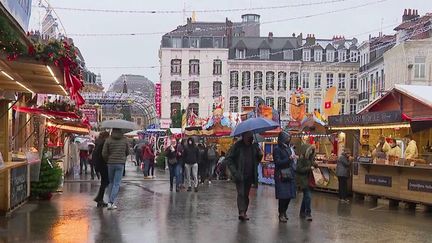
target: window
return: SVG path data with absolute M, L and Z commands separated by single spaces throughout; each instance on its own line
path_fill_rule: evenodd
M 327 50 L 326 53 L 326 61 L 329 62 L 334 62 L 334 51 L 332 50 Z
M 254 72 L 254 90 L 262 90 L 263 82 L 263 73 L 259 71 L 255 71 L 257 72 Z
M 267 72 L 266 75 L 266 90 L 274 90 L 274 82 L 275 78 L 274 76 L 274 72 Z
M 181 68 L 182 64 L 181 63 L 183 62 L 179 59 L 175 59 L 171 60 L 171 72 L 172 76 L 174 74 L 180 75 L 181 73 Z
M 314 61 L 317 62 L 322 62 L 322 50 L 320 49 L 315 49 L 314 52 Z
M 303 49 L 303 61 L 310 61 L 311 57 L 311 50 L 309 49 Z
M 171 96 L 181 96 L 181 82 L 179 81 L 172 81 L 171 84 Z
M 302 88 L 305 89 L 309 89 L 309 73 L 307 72 L 303 72 L 302 75 Z
M 345 89 L 345 73 L 339 73 L 338 76 L 338 88 L 341 89 Z
M 314 109 L 319 111 L 320 112 L 321 112 L 320 107 L 321 109 L 321 98 L 317 97 L 315 98 L 314 99 Z
M 352 73 L 351 75 L 350 73 L 350 89 L 353 90 L 357 90 L 357 75 Z
M 216 48 L 222 48 L 223 44 L 223 39 L 218 37 L 214 37 L 216 38 L 213 38 L 213 47 Z
M 219 59 L 217 59 L 213 61 L 213 74 L 216 75 L 221 75 L 222 73 L 222 61 Z
M 199 104 L 197 103 L 190 103 L 188 107 L 188 111 L 191 113 L 196 114 L 194 115 L 199 116 Z
M 246 50 L 244 49 L 236 49 L 236 51 L 235 55 L 236 59 L 245 59 L 246 54 Z
M 278 97 L 278 101 L 277 110 L 280 112 L 285 112 L 286 110 L 286 98 L 284 97 Z
M 189 61 L 189 74 L 192 75 L 199 75 L 200 71 L 199 60 L 195 59 Z
M 260 59 L 270 59 L 270 49 L 259 49 L 260 57 Z
M 178 113 L 181 112 L 181 104 L 176 102 L 175 103 L 171 103 L 171 118 Z
M 341 114 L 339 115 L 345 114 L 345 98 L 338 98 L 338 103 L 342 104 L 341 105 L 341 109 L 339 114 Z
M 353 50 L 351 51 L 350 52 L 350 62 L 357 62 L 358 60 L 358 52 Z
M 357 109 L 357 99 L 355 98 L 351 98 L 350 101 L 350 114 L 355 114 Z
M 230 88 L 238 88 L 239 82 L 239 75 L 238 71 L 231 71 L 230 76 Z
M 338 56 L 339 62 L 345 62 L 346 60 L 346 50 L 339 50 L 338 52 Z
M 314 76 L 314 81 L 315 79 L 314 85 L 315 89 L 320 88 L 321 88 L 321 73 L 315 73 Z
M 181 48 L 182 46 L 182 38 L 180 37 L 173 37 L 172 40 L 172 47 L 175 48 Z
M 199 48 L 200 46 L 200 38 L 196 37 L 191 37 L 190 40 L 190 47 L 193 48 Z
M 305 106 L 305 112 L 308 113 L 309 113 L 309 104 L 310 102 L 308 97 L 304 99 L 306 100 L 304 102 Z
M 297 72 L 291 72 L 290 75 L 290 90 L 294 90 L 298 88 L 299 84 L 299 76 Z
M 267 97 L 265 101 L 267 106 L 274 107 L 274 98 L 272 97 Z
M 425 78 L 425 66 L 426 58 L 424 57 L 415 57 L 414 63 L 415 61 L 414 68 L 414 78 L 418 78 L 421 79 Z
M 230 112 L 238 112 L 239 110 L 239 101 L 238 97 L 230 97 L 230 102 L 229 106 L 230 108 Z
M 222 94 L 222 82 L 220 81 L 214 81 L 213 84 L 213 98 L 216 98 L 221 96 Z
M 283 56 L 284 60 L 293 60 L 294 58 L 293 50 L 284 50 L 283 52 Z
M 189 82 L 189 97 L 199 97 L 199 82 L 197 81 L 193 81 Z
M 250 80 L 251 80 L 250 76 L 251 76 L 249 71 L 245 71 L 243 72 L 242 73 L 242 89 L 245 90 L 249 90 L 250 88 Z
M 328 73 L 326 74 L 327 76 L 327 85 L 326 87 L 328 88 L 333 87 L 333 73 Z
M 278 75 L 278 91 L 280 91 L 281 90 L 286 91 L 286 79 L 287 75 L 286 72 L 279 72 Z
M 259 96 L 254 96 L 254 103 L 253 101 L 254 106 L 257 106 L 258 101 L 263 99 Z
M 246 106 L 250 106 L 250 98 L 249 96 L 246 96 L 242 97 L 241 103 L 242 107 Z

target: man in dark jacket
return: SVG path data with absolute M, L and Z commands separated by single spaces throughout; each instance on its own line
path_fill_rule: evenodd
M 259 161 L 261 161 L 263 155 L 257 143 L 253 143 L 253 135 L 250 131 L 242 134 L 242 139 L 237 142 L 231 147 L 226 156 L 225 161 L 232 174 L 234 180 L 236 184 L 237 194 L 237 203 L 239 214 L 239 220 L 243 221 L 248 220 L 247 211 L 249 203 L 249 194 L 252 184 L 258 185 L 258 177 L 257 168 Z
M 311 195 L 312 185 L 309 184 L 309 179 L 313 176 L 312 167 L 318 168 L 318 166 L 315 161 L 316 149 L 315 145 L 310 145 L 304 142 L 300 147 L 298 152 L 299 156 L 296 169 L 297 174 L 296 177 L 299 187 L 303 193 L 303 197 L 301 206 L 300 211 L 300 218 L 304 218 L 308 221 L 312 221 L 311 210 Z
M 193 139 L 194 138 L 188 138 L 186 147 L 184 149 L 185 172 L 185 174 L 186 180 L 188 184 L 188 191 L 191 191 L 192 183 L 193 181 L 193 185 L 196 193 L 197 191 L 198 193 L 198 161 L 199 151 Z M 192 180 L 191 177 L 191 172 L 192 174 Z
M 349 200 L 347 199 L 348 183 L 348 179 L 350 176 L 350 150 L 346 147 L 339 158 L 338 157 L 336 169 L 336 174 L 338 178 L 339 186 L 339 200 L 343 203 L 349 203 Z
M 95 143 L 95 148 L 93 151 L 92 156 L 92 160 L 95 166 L 95 171 L 100 174 L 101 178 L 101 182 L 99 190 L 97 195 L 94 200 L 97 204 L 97 207 L 105 207 L 109 205 L 103 201 L 104 196 L 106 187 L 109 185 L 108 170 L 108 168 L 106 163 L 102 156 L 102 151 L 105 141 L 109 136 L 109 132 L 104 131 L 100 133 L 98 138 Z

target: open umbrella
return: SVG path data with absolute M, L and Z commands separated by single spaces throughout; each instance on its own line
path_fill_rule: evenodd
M 233 131 L 232 130 L 231 136 L 238 136 L 246 132 L 260 133 L 278 128 L 280 125 L 274 121 L 259 117 L 257 118 L 250 118 L 238 124 Z
M 102 122 L 101 127 L 102 128 L 106 128 L 110 129 L 114 128 L 128 130 L 135 130 L 139 129 L 138 125 L 132 122 L 124 120 L 118 119 L 114 120 L 107 120 Z

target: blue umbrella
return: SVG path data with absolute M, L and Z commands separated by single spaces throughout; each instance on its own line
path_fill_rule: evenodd
M 232 132 L 231 135 L 232 137 L 238 136 L 246 132 L 260 133 L 278 128 L 279 124 L 271 120 L 259 117 L 257 118 L 250 118 L 245 121 L 238 124 Z

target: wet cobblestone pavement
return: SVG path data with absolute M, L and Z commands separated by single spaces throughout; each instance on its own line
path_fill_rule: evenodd
M 389 209 L 388 204 L 382 201 L 377 204 L 366 201 L 355 201 L 349 205 L 339 203 L 335 195 L 323 193 L 314 193 L 312 197 L 313 222 L 307 222 L 299 219 L 298 215 L 302 194 L 292 201 L 288 210 L 288 224 L 279 224 L 277 216 L 277 202 L 274 198 L 274 187 L 261 185 L 257 190 L 253 189 L 251 193 L 251 204 L 248 213 L 251 218 L 249 222 L 238 222 L 237 215 L 235 185 L 228 182 L 215 182 L 210 185 L 202 185 L 199 192 L 169 192 L 169 183 L 164 175 L 159 173 L 156 180 L 143 180 L 141 174 L 130 165 L 119 195 L 118 210 L 113 211 L 97 208 L 92 200 L 98 188 L 98 181 L 90 181 L 85 177 L 64 183 L 64 192 L 54 196 L 51 201 L 31 201 L 13 213 L 10 218 L 0 218 L 0 242 L 176 242 L 355 242 L 432 242 L 432 214 L 419 209 L 415 211 L 403 208 Z

